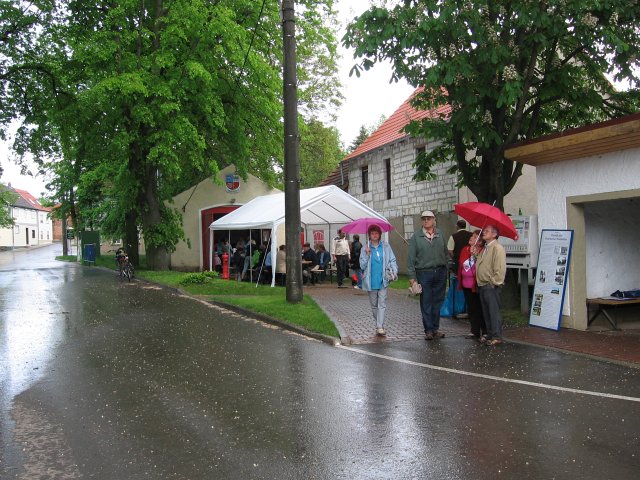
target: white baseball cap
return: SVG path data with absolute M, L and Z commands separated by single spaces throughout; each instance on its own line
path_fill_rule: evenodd
M 434 217 L 435 219 L 435 214 L 431 211 L 429 210 L 425 210 L 427 211 L 423 211 L 421 215 L 421 218 L 428 217 Z

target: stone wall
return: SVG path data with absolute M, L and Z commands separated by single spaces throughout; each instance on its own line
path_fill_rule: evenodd
M 453 162 L 448 162 L 437 165 L 435 170 L 436 178 L 431 181 L 414 181 L 415 169 L 416 148 L 424 147 L 428 151 L 436 147 L 438 143 L 405 137 L 397 142 L 350 160 L 349 183 L 349 193 L 361 201 L 382 214 L 393 224 L 396 230 L 389 234 L 389 240 L 398 260 L 401 273 L 406 273 L 407 245 L 402 239 L 410 239 L 416 229 L 421 227 L 420 213 L 428 208 L 436 213 L 438 224 L 447 238 L 453 231 L 457 217 L 450 213 L 458 201 L 458 189 L 456 183 L 456 176 L 447 172 Z M 391 198 L 387 200 L 386 159 L 390 159 L 391 173 Z M 368 169 L 369 192 L 363 194 L 362 169 L 365 165 Z

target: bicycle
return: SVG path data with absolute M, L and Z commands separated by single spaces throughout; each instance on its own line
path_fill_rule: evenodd
M 129 261 L 128 255 L 123 251 L 119 250 L 116 255 L 116 263 L 118 267 L 119 271 L 119 276 L 126 277 L 130 282 L 134 275 L 134 267 Z

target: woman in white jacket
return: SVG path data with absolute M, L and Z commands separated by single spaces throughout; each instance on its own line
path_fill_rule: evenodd
M 381 240 L 381 228 L 375 224 L 368 227 L 368 240 L 366 245 L 362 248 L 360 256 L 360 266 L 362 270 L 362 289 L 368 293 L 376 326 L 376 336 L 386 336 L 384 326 L 387 292 L 390 281 L 397 279 L 398 266 L 395 256 L 389 244 Z

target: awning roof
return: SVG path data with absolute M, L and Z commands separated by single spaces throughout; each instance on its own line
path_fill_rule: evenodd
M 300 200 L 301 220 L 302 224 L 313 225 L 327 224 L 334 225 L 346 224 L 356 219 L 366 217 L 373 217 L 385 220 L 385 217 L 334 185 L 300 190 Z M 210 229 L 223 230 L 270 229 L 285 221 L 285 204 L 284 193 L 280 193 L 257 197 L 234 211 L 217 220 L 210 225 Z

